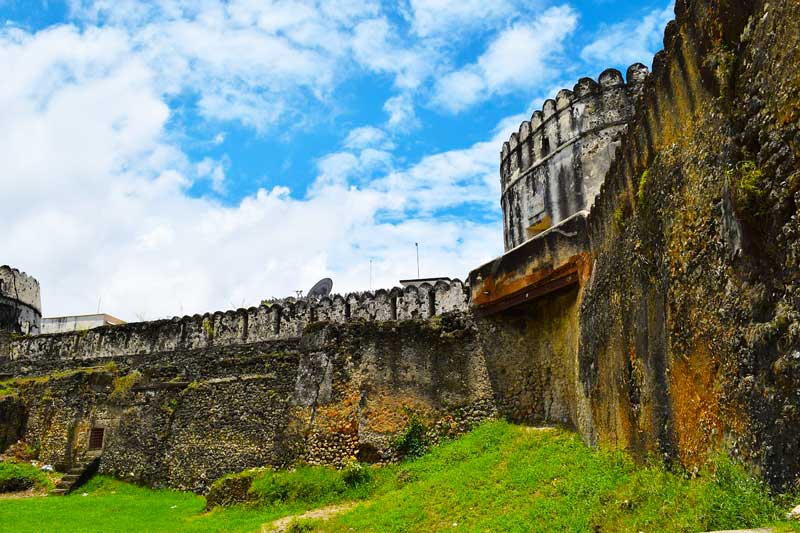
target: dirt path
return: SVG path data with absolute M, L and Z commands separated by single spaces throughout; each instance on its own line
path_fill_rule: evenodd
M 269 524 L 262 525 L 261 533 L 282 533 L 287 531 L 293 521 L 297 519 L 299 520 L 308 519 L 327 520 L 351 509 L 356 505 L 356 502 L 350 502 L 348 503 L 334 505 L 318 509 L 312 510 L 302 514 L 288 516 L 277 520 Z

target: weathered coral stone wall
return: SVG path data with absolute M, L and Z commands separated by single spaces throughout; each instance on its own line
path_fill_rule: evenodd
M 0 435 L 6 446 L 19 437 L 39 452 L 39 459 L 65 470 L 87 451 L 89 431 L 95 426 L 106 430 L 100 470 L 135 482 L 202 491 L 218 476 L 264 465 L 285 466 L 301 460 L 311 463 L 341 465 L 353 457 L 368 461 L 385 461 L 397 458 L 393 438 L 404 429 L 412 411 L 429 424 L 433 438 L 464 431 L 478 421 L 495 414 L 494 394 L 478 340 L 478 334 L 468 316 L 449 312 L 432 320 L 362 321 L 311 324 L 301 338 L 149 353 L 72 359 L 6 359 L 0 371 L 15 378 L 5 382 L 0 398 Z
M 677 1 L 676 20 L 665 29 L 665 49 L 656 56 L 652 75 L 639 87 L 641 98 L 588 217 L 588 235 L 572 240 L 584 244 L 591 257 L 591 274 L 568 292 L 496 314 L 477 323 L 490 325 L 484 350 L 501 411 L 519 420 L 565 421 L 575 426 L 590 444 L 625 447 L 642 457 L 656 455 L 693 469 L 720 449 L 742 458 L 777 488 L 796 484 L 800 470 L 800 282 L 800 15 L 796 1 L 752 2 Z M 496 284 L 527 283 L 559 267 L 558 249 L 539 236 L 470 274 L 473 302 L 497 297 Z M 503 179 L 519 169 L 512 156 L 509 168 L 505 149 Z
M 579 376 L 591 404 L 592 422 L 587 437 L 592 442 L 620 444 L 639 450 L 656 452 L 692 468 L 712 451 L 725 447 L 757 468 L 776 487 L 791 484 L 800 473 L 800 395 L 800 223 L 798 217 L 800 182 L 800 12 L 796 1 L 677 1 L 676 20 L 667 27 L 664 51 L 657 55 L 641 103 L 589 219 L 596 264 L 581 304 Z
M 587 427 L 588 405 L 579 387 L 577 358 L 579 327 L 580 287 L 573 286 L 554 293 L 547 297 L 476 321 L 476 326 L 480 333 L 481 349 L 485 359 L 498 411 L 512 421 L 530 424 L 552 423 L 582 428 Z

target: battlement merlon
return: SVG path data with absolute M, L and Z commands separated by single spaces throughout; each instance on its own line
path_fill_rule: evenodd
M 343 323 L 352 320 L 381 321 L 427 319 L 452 311 L 464 311 L 468 309 L 468 293 L 465 284 L 456 279 L 450 281 L 377 291 L 325 297 L 318 300 L 314 299 L 286 300 L 256 307 L 146 322 L 105 326 L 86 331 L 39 335 L 13 340 L 7 349 L 10 360 L 52 360 L 67 359 L 86 360 L 124 355 L 134 355 L 206 348 L 210 346 L 240 345 L 268 341 L 298 338 L 309 324 L 317 322 Z
M 0 266 L 0 296 L 10 299 L 13 299 L 35 310 L 41 315 L 41 310 L 40 287 L 38 281 L 25 273 L 6 265 Z
M 505 250 L 509 250 L 582 210 L 588 209 L 593 199 L 598 192 L 622 136 L 631 118 L 649 72 L 646 66 L 638 63 L 628 68 L 625 80 L 617 69 L 608 69 L 601 74 L 597 81 L 587 78 L 580 79 L 572 90 L 562 89 L 555 98 L 545 101 L 542 110 L 534 112 L 530 121 L 525 121 L 502 147 L 500 172 L 504 221 Z

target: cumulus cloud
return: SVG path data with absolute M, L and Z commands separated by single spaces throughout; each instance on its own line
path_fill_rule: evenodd
M 421 47 L 405 46 L 399 39 L 386 18 L 376 18 L 361 22 L 355 28 L 352 43 L 352 50 L 357 61 L 366 67 L 374 71 L 392 74 L 398 87 L 412 89 L 416 87 L 431 74 L 433 67 L 437 62 L 435 51 Z
M 469 269 L 497 255 L 502 249 L 499 209 L 498 150 L 523 117 L 508 117 L 482 139 L 439 153 L 393 151 L 400 135 L 421 125 L 414 105 L 431 92 L 440 107 L 454 112 L 509 90 L 530 90 L 537 94 L 558 79 L 564 39 L 574 31 L 578 14 L 568 6 L 550 8 L 529 21 L 500 12 L 514 0 L 480 4 L 474 1 L 414 0 L 409 6 L 407 31 L 379 0 L 69 0 L 73 23 L 31 32 L 8 26 L 0 30 L 0 69 L 11 74 L 0 85 L 0 188 L 3 192 L 4 231 L 0 233 L 1 260 L 26 270 L 41 280 L 46 315 L 93 312 L 100 297 L 105 310 L 126 319 L 151 318 L 257 304 L 263 297 L 291 295 L 325 275 L 333 277 L 338 291 L 362 290 L 369 284 L 369 259 L 373 261 L 375 286 L 389 286 L 416 273 L 413 242 L 422 245 L 422 276 L 464 276 Z M 273 186 L 229 199 L 229 160 L 223 151 L 242 138 L 238 132 L 225 139 L 228 122 L 239 122 L 265 135 L 334 109 L 343 79 L 357 78 L 370 73 L 391 96 L 382 104 L 387 120 L 351 130 L 332 153 L 309 153 L 317 173 L 307 190 L 292 190 L 292 167 Z M 482 31 L 490 27 L 504 28 L 491 34 L 481 56 L 472 60 L 454 57 L 446 32 Z M 183 150 L 182 112 L 200 116 L 204 140 Z M 457 218 L 452 213 L 466 209 L 480 214 L 472 219 Z M 193 109 L 170 108 L 177 99 Z
M 388 115 L 387 126 L 394 131 L 406 132 L 415 128 L 420 124 L 416 114 L 412 95 L 405 93 L 390 97 L 384 104 L 383 109 Z
M 528 2 L 512 0 L 495 0 L 491 2 L 480 0 L 410 0 L 408 17 L 416 34 L 425 37 L 446 34 L 450 37 L 455 33 L 466 32 L 472 30 L 495 26 L 508 20 L 510 14 L 517 15 L 526 15 L 541 7 L 541 2 Z
M 380 5 L 375 1 L 356 2 L 349 0 L 278 0 L 265 2 L 249 0 L 208 0 L 198 1 L 176 0 L 70 0 L 70 13 L 80 23 L 116 28 L 128 34 L 133 46 L 131 50 L 156 71 L 160 90 L 166 94 L 197 94 L 197 110 L 206 119 L 226 121 L 235 120 L 263 132 L 279 124 L 298 121 L 298 109 L 309 108 L 308 102 L 325 102 L 353 61 L 351 52 L 357 23 L 378 16 Z M 399 50 L 390 57 L 408 56 L 401 61 L 407 65 L 402 72 L 413 72 L 414 54 Z M 373 59 L 369 68 L 383 69 L 387 66 Z
M 543 12 L 530 23 L 517 23 L 497 35 L 476 62 L 446 75 L 437 82 L 434 101 L 446 110 L 453 112 L 461 111 L 496 94 L 502 94 L 522 89 L 530 89 L 550 80 L 559 74 L 559 65 L 565 60 L 562 56 L 565 40 L 577 27 L 578 13 L 567 4 L 550 8 Z
M 626 66 L 636 62 L 648 61 L 662 46 L 664 26 L 674 17 L 674 2 L 666 7 L 648 12 L 643 19 L 631 19 L 600 29 L 593 41 L 582 49 L 581 58 L 588 62 L 600 62 L 610 65 Z
M 363 126 L 350 131 L 344 142 L 345 148 L 357 149 L 379 147 L 389 150 L 394 149 L 394 144 L 389 140 L 385 132 L 378 128 L 371 126 Z
M 493 199 L 497 145 L 494 141 L 432 157 L 398 169 L 389 153 L 370 146 L 372 131 L 363 130 L 351 136 L 352 150 L 321 158 L 317 183 L 305 196 L 293 197 L 285 186 L 262 189 L 229 206 L 207 196 L 195 197 L 188 193 L 197 179 L 212 179 L 224 186 L 224 161 L 203 159 L 195 163 L 172 141 L 166 129 L 171 113 L 158 87 L 157 69 L 142 63 L 128 34 L 112 28 L 85 30 L 63 26 L 33 34 L 17 31 L 0 32 L 0 67 L 18 74 L 0 89 L 0 157 L 5 162 L 0 184 L 3 191 L 5 230 L 0 236 L 4 261 L 26 270 L 41 280 L 46 315 L 93 312 L 100 297 L 104 310 L 128 319 L 168 316 L 258 303 L 263 297 L 287 295 L 308 287 L 322 275 L 333 276 L 338 291 L 364 289 L 369 282 L 368 261 L 373 258 L 375 285 L 390 286 L 414 273 L 413 242 L 422 242 L 424 274 L 464 276 L 469 268 L 498 253 L 501 241 L 498 221 L 473 222 L 432 215 L 435 210 L 459 203 Z M 384 177 L 362 183 L 363 173 L 381 171 Z

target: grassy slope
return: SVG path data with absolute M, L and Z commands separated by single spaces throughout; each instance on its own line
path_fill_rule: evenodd
M 0 492 L 5 492 L 11 490 L 20 490 L 18 486 L 25 485 L 47 491 L 53 488 L 54 484 L 52 480 L 43 472 L 37 468 L 26 463 L 0 462 Z
M 400 466 L 394 482 L 379 488 L 375 497 L 348 513 L 327 523 L 319 522 L 313 525 L 324 530 L 427 531 L 453 529 L 480 531 L 697 531 L 767 525 L 780 522 L 783 512 L 767 495 L 765 488 L 744 474 L 742 469 L 725 460 L 718 460 L 715 473 L 707 472 L 695 481 L 666 472 L 661 467 L 637 468 L 628 456 L 619 452 L 596 452 L 586 448 L 575 434 L 561 430 L 537 431 L 497 422 L 485 425 L 463 438 L 444 446 L 413 462 Z M 401 485 L 396 479 L 408 479 Z
M 618 452 L 596 452 L 584 447 L 576 435 L 562 430 L 537 431 L 495 421 L 416 460 L 371 471 L 371 482 L 323 495 L 314 489 L 309 469 L 286 475 L 256 484 L 256 492 L 265 496 L 280 493 L 302 495 L 305 501 L 273 504 L 257 508 L 241 506 L 204 513 L 205 498 L 191 494 L 148 490 L 106 478 L 97 478 L 74 496 L 0 500 L 0 531 L 56 531 L 258 531 L 260 525 L 281 517 L 337 501 L 359 498 L 371 498 L 350 512 L 328 522 L 315 523 L 313 527 L 333 531 L 407 531 L 461 530 L 478 531 L 695 531 L 777 523 L 787 505 L 777 506 L 767 495 L 765 489 L 727 461 L 718 461 L 715 473 L 708 472 L 693 481 L 657 468 L 637 468 L 627 456 Z M 339 480 L 332 474 L 320 476 L 320 485 L 339 487 Z

